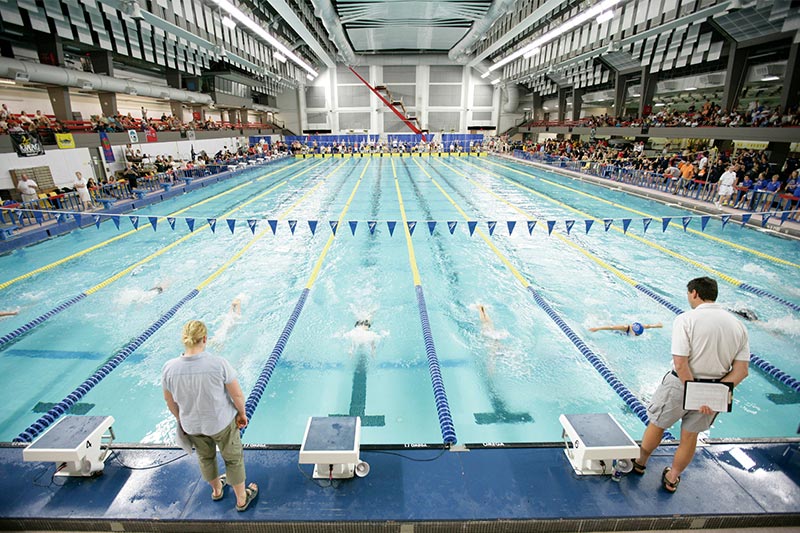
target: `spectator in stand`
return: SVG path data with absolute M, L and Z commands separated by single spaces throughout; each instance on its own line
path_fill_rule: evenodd
M 30 117 L 27 116 L 24 110 L 20 112 L 20 114 L 18 118 L 17 118 L 21 126 L 25 128 L 26 128 L 34 123 L 33 122 Z
M 781 189 L 781 184 L 779 175 L 775 174 L 772 178 L 770 182 L 766 184 L 765 189 L 765 200 L 762 211 L 767 211 L 773 207 L 773 203 L 776 200 Z
M 37 110 L 33 120 L 34 124 L 38 127 L 45 128 L 51 128 L 51 123 L 50 119 L 46 116 L 42 114 L 41 110 Z
M 27 174 L 23 173 L 20 178 L 20 180 L 17 185 L 17 189 L 21 194 L 23 203 L 32 202 L 38 198 L 37 194 L 38 186 L 36 182 L 29 178 Z
M 739 208 L 749 204 L 752 199 L 753 193 L 751 189 L 755 185 L 751 178 L 750 174 L 746 174 L 744 179 L 740 185 L 736 188 L 739 192 L 739 197 L 734 206 L 735 208 Z

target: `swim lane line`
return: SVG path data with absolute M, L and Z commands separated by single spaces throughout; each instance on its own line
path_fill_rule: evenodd
M 649 422 L 646 408 L 627 386 L 618 379 L 610 368 L 585 343 L 558 314 L 522 274 L 518 271 L 480 228 L 476 228 L 475 232 L 489 247 L 501 261 L 533 296 L 534 300 L 556 324 L 573 344 L 601 375 L 617 394 L 646 426 Z M 471 220 L 464 211 L 440 185 L 420 164 L 417 160 L 412 158 L 420 169 L 455 208 L 467 222 Z M 673 436 L 665 431 L 665 439 L 674 440 Z
M 104 247 L 112 243 L 127 237 L 147 228 L 144 226 L 137 229 L 131 230 L 85 249 L 16 277 L 0 284 L 0 291 L 18 282 L 38 274 L 49 270 L 55 267 Z M 289 169 L 294 166 L 302 162 L 302 160 L 296 163 L 283 167 L 267 174 L 255 180 L 241 184 L 170 214 L 159 218 L 163 220 L 165 218 L 179 215 L 189 210 L 236 191 L 253 183 Z
M 612 206 L 647 218 L 662 218 L 651 215 L 583 191 L 552 181 L 548 179 L 515 169 L 512 167 L 491 161 L 486 161 L 490 164 L 501 167 L 514 172 L 531 177 L 535 177 L 549 184 Z M 751 254 L 766 260 L 785 265 L 800 268 L 799 264 L 761 252 L 757 250 L 690 228 L 685 228 L 685 231 L 719 243 Z M 684 230 L 683 226 L 671 221 L 668 225 Z M 598 184 L 590 183 L 593 185 L 602 186 Z
M 594 262 L 615 275 L 638 290 L 677 315 L 684 313 L 685 311 L 662 296 L 656 293 L 649 287 L 636 281 L 583 247 L 560 234 L 555 234 L 559 239 Z M 764 372 L 767 376 L 799 393 L 800 391 L 800 381 L 756 354 L 751 353 L 751 365 Z M 445 165 L 452 171 L 461 175 L 471 183 L 530 220 L 535 220 L 530 214 L 459 171 L 439 160 L 439 163 Z M 548 231 L 543 227 L 541 231 Z
M 270 231 L 268 227 L 262 229 L 240 250 L 197 287 L 191 291 L 165 314 L 157 320 L 141 334 L 107 362 L 79 386 L 15 438 L 13 442 L 31 442 L 57 419 L 64 414 L 90 391 L 111 372 L 123 362 L 140 346 L 168 321 L 173 317 L 178 310 L 195 297 L 212 281 L 237 260 L 251 247 Z M 298 199 L 283 215 L 287 214 L 306 198 L 320 187 L 329 176 L 327 176 Z M 341 162 L 331 173 L 335 172 L 345 162 Z
M 192 232 L 182 237 L 120 271 L 98 284 L 71 298 L 32 320 L 10 332 L 0 337 L 0 352 L 26 335 L 36 327 L 90 295 L 104 288 L 123 277 L 137 268 L 147 263 L 198 234 L 200 234 L 202 229 L 210 225 L 206 223 Z M 241 204 L 235 208 L 223 214 L 218 218 L 224 218 L 242 209 L 248 205 L 259 200 L 274 191 L 313 169 L 318 165 L 314 165 L 296 174 L 288 180 L 284 180 Z
M 428 313 L 412 240 L 395 166 L 393 158 L 391 161 L 393 177 L 399 205 L 403 229 L 406 240 L 409 264 L 411 268 L 413 281 L 417 300 L 418 312 L 420 319 L 434 398 L 443 441 L 447 445 L 453 445 L 457 443 L 457 438 L 447 396 L 430 324 Z
M 771 299 L 795 311 L 800 311 L 800 305 L 794 303 L 763 289 L 750 285 L 710 267 L 704 264 L 642 237 L 625 231 L 615 226 L 611 226 L 610 228 L 642 243 L 714 275 L 734 286 L 748 292 Z M 485 172 L 501 178 L 513 185 L 579 215 L 584 218 L 591 219 L 597 222 L 602 222 L 602 220 L 540 192 L 519 183 L 505 176 L 467 162 L 468 165 L 473 166 Z M 523 173 L 532 180 L 534 176 Z
M 266 361 L 245 403 L 245 409 L 248 419 L 252 418 L 263 394 L 280 359 L 303 308 L 309 293 L 317 278 L 326 256 L 336 236 L 335 232 L 331 233 L 324 247 L 313 268 L 309 278 L 276 343 Z M 368 159 L 342 210 L 338 219 L 339 227 L 343 224 L 344 218 L 369 166 L 372 159 Z M 357 161 L 354 159 L 345 159 L 344 161 Z

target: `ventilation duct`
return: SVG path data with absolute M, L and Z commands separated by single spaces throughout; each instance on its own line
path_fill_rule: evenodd
M 516 112 L 519 105 L 519 87 L 516 85 L 509 85 L 504 88 L 506 95 L 506 102 L 502 110 L 506 113 L 511 113 Z
M 470 31 L 448 52 L 448 57 L 452 60 L 462 64 L 467 62 L 468 58 L 467 50 L 471 49 L 481 38 L 485 36 L 492 24 L 509 11 L 515 4 L 517 0 L 495 0 L 483 18 L 474 22 Z
M 18 79 L 25 76 L 30 82 L 47 84 L 65 87 L 73 87 L 85 90 L 89 87 L 98 92 L 106 92 L 121 93 L 156 98 L 168 99 L 173 101 L 202 104 L 211 104 L 213 101 L 210 95 L 165 87 L 139 82 L 124 80 L 106 76 L 37 63 L 25 62 L 8 58 L 0 58 L 0 78 Z
M 330 0 L 310 0 L 314 8 L 314 13 L 322 22 L 329 35 L 331 40 L 338 49 L 344 63 L 349 66 L 355 66 L 357 63 L 357 58 L 350 44 L 341 21 Z

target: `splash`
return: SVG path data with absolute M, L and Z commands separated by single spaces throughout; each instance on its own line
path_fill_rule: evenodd
M 758 324 L 766 330 L 770 332 L 784 335 L 788 335 L 792 337 L 800 337 L 800 319 L 790 315 L 788 315 L 783 317 L 771 319 L 766 321 L 759 321 Z

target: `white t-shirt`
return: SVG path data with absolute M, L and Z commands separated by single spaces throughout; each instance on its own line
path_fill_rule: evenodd
M 719 182 L 720 186 L 724 186 L 731 187 L 733 186 L 736 180 L 736 173 L 730 171 L 725 171 L 721 176 Z
M 688 356 L 688 363 L 693 376 L 700 379 L 719 379 L 730 371 L 734 360 L 749 361 L 750 353 L 748 334 L 744 325 L 732 314 L 716 303 L 702 303 L 692 310 L 684 313 L 674 319 L 671 350 L 673 355 Z
M 21 194 L 26 195 L 35 195 L 37 186 L 36 182 L 31 179 L 26 180 L 20 180 L 17 185 L 17 188 Z

